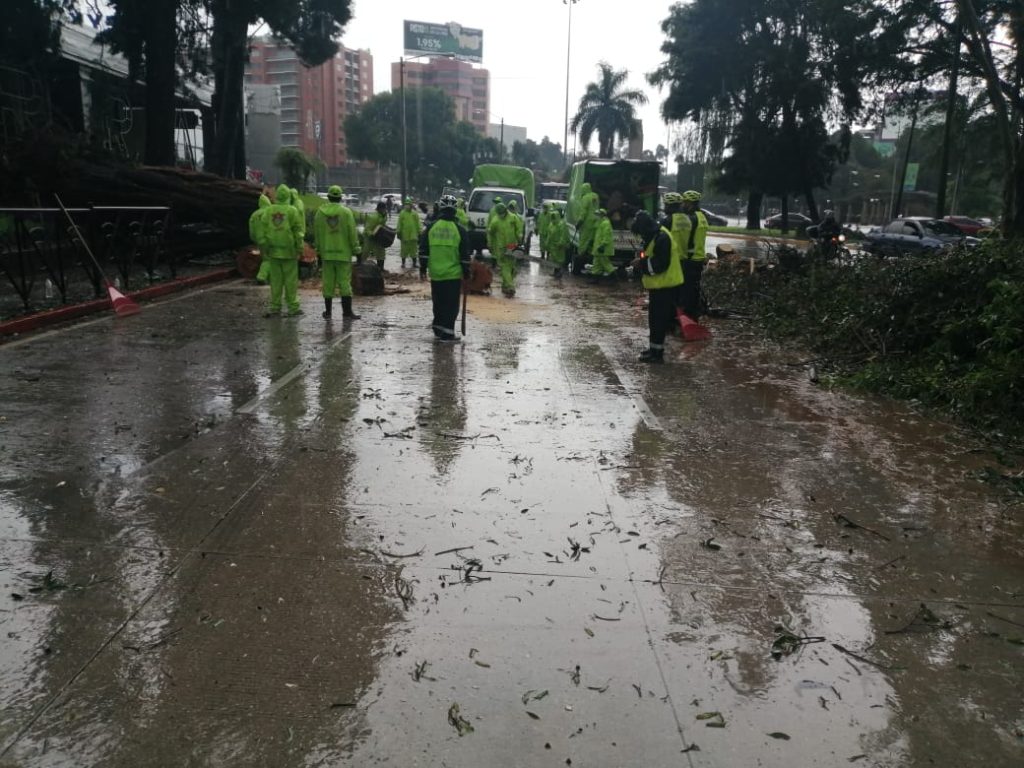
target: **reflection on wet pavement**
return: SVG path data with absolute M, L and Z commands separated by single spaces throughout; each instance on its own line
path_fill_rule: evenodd
M 0 348 L 4 362 L 0 494 L 0 696 L 0 766 L 113 766 L 556 765 L 633 766 L 950 765 L 1018 765 L 1024 758 L 1024 719 L 1019 682 L 1024 638 L 1024 571 L 1019 511 L 971 478 L 988 459 L 953 430 L 896 405 L 821 391 L 808 385 L 782 354 L 736 323 L 718 322 L 712 344 L 671 348 L 669 365 L 647 369 L 635 361 L 645 342 L 645 310 L 636 288 L 552 280 L 536 263 L 523 272 L 517 300 L 471 296 L 467 343 L 442 347 L 429 340 L 427 288 L 413 281 L 410 295 L 361 300 L 359 324 L 323 324 L 310 309 L 301 320 L 262 320 L 263 292 L 237 282 L 148 308 L 135 319 L 92 323 Z

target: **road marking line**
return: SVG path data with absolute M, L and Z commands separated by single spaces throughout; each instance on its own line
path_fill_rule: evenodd
M 349 339 L 354 334 L 350 332 L 343 335 L 337 340 L 327 347 L 322 355 L 315 359 L 300 363 L 235 411 L 236 414 L 251 415 L 256 411 L 262 402 L 271 397 L 298 378 L 306 373 L 319 363 L 332 351 L 342 343 Z
M 644 399 L 638 392 L 638 388 L 633 385 L 632 378 L 626 371 L 616 364 L 610 351 L 604 343 L 599 343 L 598 347 L 606 359 L 626 393 L 632 399 L 641 419 L 650 430 L 659 432 L 664 431 L 659 419 L 655 415 Z

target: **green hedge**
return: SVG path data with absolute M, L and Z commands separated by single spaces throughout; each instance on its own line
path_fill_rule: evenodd
M 779 267 L 744 276 L 742 268 L 708 271 L 707 289 L 717 304 L 743 304 L 774 338 L 792 340 L 812 351 L 838 381 L 857 388 L 910 400 L 953 414 L 967 424 L 1004 435 L 1019 444 L 1024 438 L 1024 244 L 996 242 L 937 255 L 881 259 L 864 256 L 851 265 L 814 262 L 805 258 L 785 269 Z

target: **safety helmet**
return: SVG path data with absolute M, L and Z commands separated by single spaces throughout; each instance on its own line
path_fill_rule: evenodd
M 457 199 L 453 195 L 447 194 L 441 197 L 439 201 L 439 209 L 450 209 L 454 210 L 457 206 Z
M 608 214 L 607 210 L 603 208 L 599 208 L 596 212 L 598 216 L 607 216 Z
M 328 188 L 327 194 L 329 200 L 336 201 L 340 200 L 342 196 L 343 192 L 342 188 L 337 185 L 333 185 Z
M 695 190 L 688 190 L 683 192 L 681 196 L 683 202 L 699 202 L 701 199 L 701 193 Z
M 507 209 L 511 212 L 517 212 L 518 208 L 516 200 L 512 199 L 507 204 Z
M 499 203 L 503 201 L 503 198 L 499 195 L 495 195 L 494 200 L 495 204 Z
M 663 198 L 665 206 L 672 205 L 678 205 L 684 202 L 684 197 L 682 194 L 675 192 L 667 192 Z
M 408 197 L 404 199 L 404 204 L 408 205 L 412 205 L 414 202 L 413 198 L 409 197 Z

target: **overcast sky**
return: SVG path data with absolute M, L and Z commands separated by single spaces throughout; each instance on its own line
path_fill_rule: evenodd
M 545 134 L 560 145 L 564 131 L 568 7 L 560 0 L 412 0 L 353 0 L 353 20 L 347 25 L 342 41 L 349 48 L 369 48 L 374 56 L 374 83 L 376 92 L 390 90 L 390 64 L 403 54 L 403 19 L 439 23 L 455 21 L 463 26 L 483 29 L 483 66 L 490 70 L 492 122 L 527 126 L 528 137 L 539 142 Z M 664 0 L 579 0 L 572 10 L 572 55 L 570 67 L 569 112 L 571 120 L 587 83 L 595 80 L 597 63 L 604 59 L 616 69 L 629 69 L 629 86 L 646 92 L 651 102 L 641 110 L 647 149 L 666 142 L 668 132 L 660 116 L 661 94 L 646 83 L 645 75 L 661 62 L 660 47 L 664 38 L 659 24 L 667 17 L 671 3 Z M 598 149 L 593 139 L 591 149 Z

